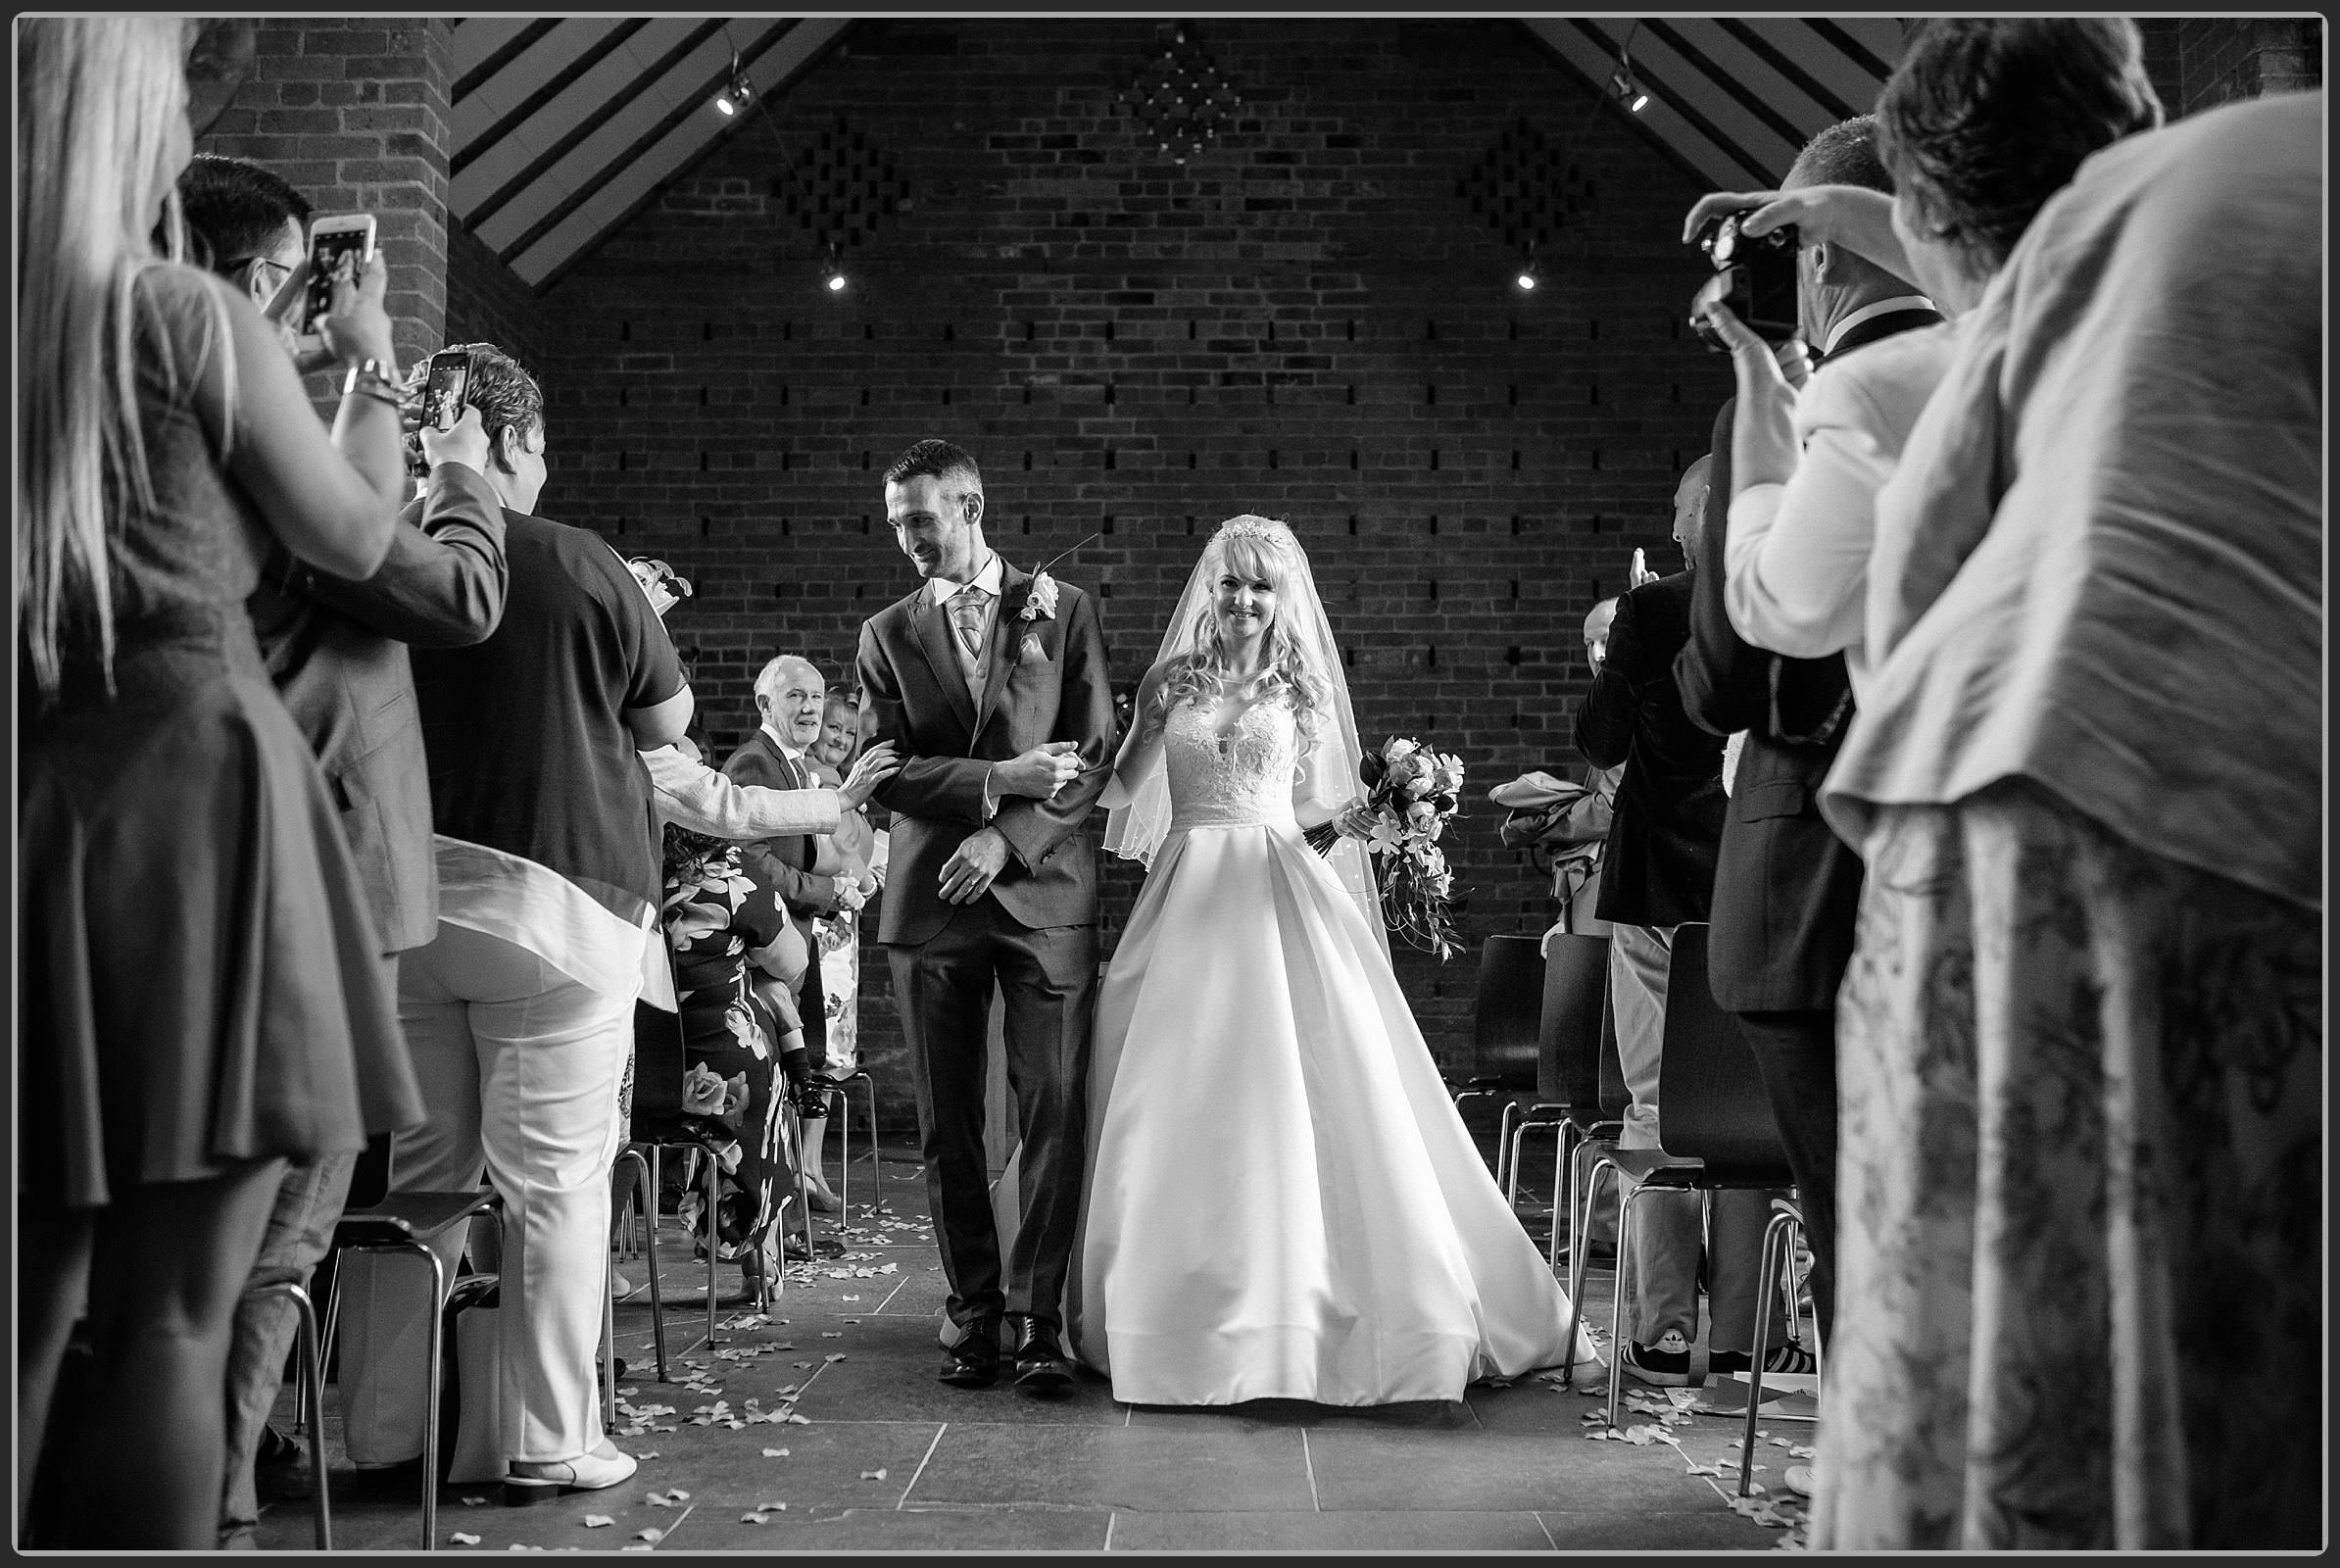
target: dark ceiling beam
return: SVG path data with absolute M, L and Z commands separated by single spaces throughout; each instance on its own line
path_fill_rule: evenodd
M 1894 69 L 1891 63 L 1881 60 L 1845 29 L 1833 23 L 1823 19 L 1801 19 L 1803 24 L 1867 73 L 1881 82 L 1891 76 Z
M 1643 20 L 1644 29 L 1667 45 L 1739 104 L 1744 109 L 1793 148 L 1800 148 L 1809 137 L 1762 95 L 1740 80 L 1737 74 L 1719 65 L 1668 24 L 1653 18 Z
M 723 27 L 721 19 L 705 22 L 646 70 L 632 76 L 625 90 L 609 100 L 594 117 L 579 117 L 579 122 L 551 147 L 462 217 L 466 226 L 474 230 L 620 113 Z
M 714 96 L 731 78 L 729 61 L 681 99 L 677 106 L 605 167 L 598 180 L 574 190 L 527 230 L 497 252 L 508 267 L 619 174 L 694 115 L 706 113 Z M 742 71 L 749 70 L 801 23 L 794 19 L 783 21 L 740 55 Z
M 457 79 L 450 89 L 450 106 L 461 102 L 483 83 L 557 27 L 564 18 L 537 19 L 531 23 L 471 70 Z
M 667 178 L 659 181 L 608 222 L 591 242 L 580 246 L 562 259 L 532 285 L 539 294 L 552 288 L 566 272 L 598 250 L 602 242 L 627 225 L 662 194 L 663 190 L 734 136 L 744 133 L 750 115 L 722 132 Z M 774 133 L 779 134 L 771 106 L 789 86 L 824 61 L 853 33 L 854 23 L 847 18 L 824 40 L 786 70 L 778 80 L 757 86 L 757 113 L 771 122 Z
M 632 35 L 648 25 L 648 18 L 635 18 L 618 21 L 507 115 L 473 137 L 451 158 L 449 173 L 452 178 L 545 107 L 625 43 Z
M 1836 122 L 1850 119 L 1861 113 L 1818 80 L 1742 20 L 1731 18 L 1715 18 L 1715 22 L 1736 41 L 1817 104 Z
M 1770 171 L 1732 137 L 1721 130 L 1686 99 L 1647 70 L 1646 62 L 1633 78 L 1720 152 L 1768 188 L 1776 184 L 1779 174 Z M 1612 57 L 1619 52 L 1619 44 L 1584 20 L 1570 17 L 1568 24 Z

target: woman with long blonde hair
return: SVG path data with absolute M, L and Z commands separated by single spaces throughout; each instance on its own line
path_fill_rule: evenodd
M 284 1160 L 361 1148 L 368 1134 L 414 1119 L 419 1104 L 334 802 L 264 669 L 244 607 L 272 534 L 317 569 L 364 578 L 389 549 L 404 482 L 381 265 L 340 288 L 319 330 L 354 375 L 329 439 L 273 329 L 246 300 L 154 248 L 156 225 L 178 250 L 173 181 L 191 153 L 184 70 L 190 24 L 169 17 L 60 17 L 19 22 L 17 175 L 19 378 L 14 607 L 18 622 L 21 953 L 19 1496 L 26 1496 L 45 1436 L 57 1446 L 63 1492 L 41 1544 L 209 1549 L 217 1538 L 231 1310 L 253 1265 Z M 85 1313 L 94 1359 L 87 1396 L 47 1430 L 66 1337 Z

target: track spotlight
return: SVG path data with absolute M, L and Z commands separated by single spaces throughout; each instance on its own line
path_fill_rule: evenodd
M 1649 94 L 1641 88 L 1633 74 L 1629 63 L 1621 61 L 1621 69 L 1610 77 L 1610 89 L 1631 112 L 1637 114 L 1648 104 Z
M 1538 285 L 1538 279 L 1532 264 L 1523 267 L 1515 277 L 1515 283 L 1519 290 L 1533 292 Z
M 826 289 L 833 294 L 842 293 L 848 287 L 848 279 L 840 262 L 833 256 L 824 269 L 823 282 Z
M 727 118 L 733 118 L 744 112 L 754 96 L 754 86 L 745 74 L 738 55 L 734 50 L 729 75 L 725 85 L 714 97 L 712 104 L 717 113 Z

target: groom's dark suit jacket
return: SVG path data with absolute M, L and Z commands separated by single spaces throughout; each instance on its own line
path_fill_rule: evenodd
M 990 890 L 1007 913 L 1027 928 L 1087 925 L 1097 920 L 1095 842 L 1080 829 L 1109 777 L 1114 725 L 1104 644 L 1096 608 L 1082 590 L 1062 582 L 1052 615 L 1022 619 L 1032 578 L 1007 565 L 990 638 L 991 680 L 978 710 L 953 648 L 949 612 L 931 603 L 926 585 L 864 622 L 857 657 L 858 676 L 877 719 L 873 742 L 891 741 L 906 761 L 874 797 L 894 814 L 879 941 L 913 946 L 941 931 L 956 910 L 939 897 L 940 871 L 959 844 L 983 824 L 983 792 L 989 767 L 1050 740 L 1079 742 L 1084 771 L 1048 802 L 1001 796 L 992 821 L 1011 846 L 1010 858 Z

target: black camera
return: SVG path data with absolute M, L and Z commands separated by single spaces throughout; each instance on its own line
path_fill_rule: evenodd
M 1800 328 L 1798 306 L 1798 235 L 1792 224 L 1760 236 L 1742 234 L 1740 226 L 1745 213 L 1710 220 L 1696 239 L 1715 271 L 1693 298 L 1691 322 L 1699 338 L 1712 349 L 1729 353 L 1729 344 L 1704 320 L 1703 310 L 1710 303 L 1720 302 L 1766 342 L 1776 345 L 1795 336 Z

